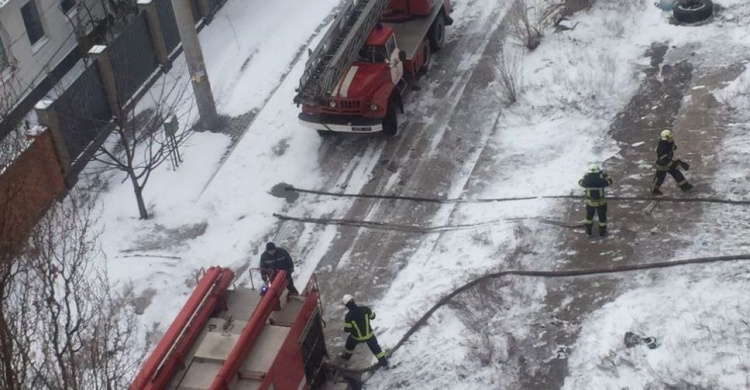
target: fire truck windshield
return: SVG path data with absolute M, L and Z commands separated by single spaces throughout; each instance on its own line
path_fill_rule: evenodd
M 376 63 L 385 62 L 388 57 L 385 47 L 381 46 L 372 46 L 366 45 L 359 51 L 359 55 L 358 61 L 368 63 Z

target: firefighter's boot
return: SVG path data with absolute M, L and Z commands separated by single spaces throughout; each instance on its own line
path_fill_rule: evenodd
M 685 192 L 691 190 L 693 187 L 694 186 L 689 183 L 686 182 L 681 185 L 680 184 L 680 189 Z
M 585 223 L 585 231 L 588 237 L 592 237 L 593 223 Z
M 607 234 L 607 225 L 601 225 L 600 223 L 599 228 L 599 236 L 602 237 L 606 236 Z
M 388 368 L 389 366 L 388 360 L 384 357 L 382 357 L 378 359 L 379 365 L 385 368 Z
M 339 358 L 340 358 L 347 361 L 352 357 L 352 354 L 348 352 L 343 352 L 339 354 Z
M 652 190 L 652 194 L 656 196 L 659 196 L 664 194 L 660 191 L 660 189 L 659 188 L 655 188 Z

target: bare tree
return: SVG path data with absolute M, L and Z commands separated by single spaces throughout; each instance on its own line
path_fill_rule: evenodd
M 21 97 L 22 86 L 20 81 L 18 78 L 14 68 L 15 64 L 10 64 L 11 67 L 8 79 L 0 83 L 0 119 L 5 120 L 7 116 L 17 104 Z
M 3 126 L 0 126 L 0 135 L 10 129 L 9 133 L 2 139 L 0 139 L 0 167 L 7 165 L 14 158 L 17 153 L 18 149 L 17 141 L 23 140 L 23 130 L 29 128 L 29 124 L 24 124 L 24 117 L 14 110 L 20 102 L 24 94 L 29 88 L 18 76 L 15 60 L 8 56 L 9 68 L 4 80 L 0 82 L 0 122 Z M 6 137 L 16 137 L 6 142 Z M 11 56 L 8 52 L 6 55 Z
M 511 22 L 511 35 L 529 50 L 533 50 L 537 48 L 541 42 L 542 35 L 541 28 L 533 17 L 532 11 L 527 4 L 527 0 L 515 0 L 510 9 L 509 14 Z
M 515 0 L 511 6 L 508 14 L 511 23 L 510 30 L 510 34 L 523 46 L 532 51 L 536 49 L 541 43 L 544 27 L 549 24 L 565 10 L 565 0 Z
M 504 45 L 503 50 L 498 54 L 497 61 L 496 74 L 497 92 L 503 103 L 507 106 L 514 104 L 523 90 L 523 53 L 509 45 Z
M 75 5 L 76 9 L 76 13 L 64 13 L 73 27 L 77 39 L 81 48 L 84 53 L 88 51 L 92 45 L 110 43 L 127 24 L 133 18 L 139 13 L 136 0 L 80 0 Z M 91 39 L 89 34 L 97 28 L 101 31 L 100 35 L 95 36 Z
M 120 106 L 120 115 L 115 118 L 117 125 L 113 132 L 116 141 L 104 144 L 94 158 L 104 164 L 107 169 L 121 170 L 132 184 L 141 220 L 150 218 L 143 196 L 143 192 L 153 172 L 164 163 L 179 154 L 179 147 L 185 143 L 193 132 L 188 126 L 191 120 L 192 105 L 190 105 L 189 82 L 180 78 L 173 79 L 165 75 L 158 86 L 151 89 L 141 102 L 148 104 L 150 108 L 140 111 L 134 107 Z M 170 132 L 165 129 L 165 123 L 172 126 L 183 125 L 183 129 L 174 129 Z
M 98 233 L 94 228 L 93 205 L 74 192 L 64 203 L 54 206 L 34 229 L 28 242 L 6 265 L 4 275 L 11 275 L 0 280 L 4 293 L 0 313 L 0 351 L 3 359 L 1 385 L 2 389 L 73 389 L 121 389 L 127 387 L 129 379 L 142 360 L 145 351 L 139 343 L 135 312 L 126 293 L 114 292 L 102 263 L 103 257 L 98 245 Z M 10 329 L 9 343 L 4 329 Z

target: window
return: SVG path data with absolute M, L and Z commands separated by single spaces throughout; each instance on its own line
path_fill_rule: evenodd
M 21 13 L 28 37 L 32 46 L 45 36 L 41 19 L 39 15 L 35 1 L 31 0 L 21 8 Z
M 386 61 L 388 57 L 384 46 L 363 46 L 359 53 L 359 57 L 358 61 L 368 63 L 377 63 Z
M 67 14 L 70 10 L 74 8 L 76 4 L 76 0 L 60 0 L 60 6 L 63 12 Z

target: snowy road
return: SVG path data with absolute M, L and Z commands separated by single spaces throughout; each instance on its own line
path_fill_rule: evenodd
M 497 61 L 506 37 L 503 22 L 511 1 L 473 0 L 455 2 L 454 26 L 448 28 L 446 48 L 434 57 L 431 73 L 407 96 L 400 134 L 396 138 L 339 136 L 322 138 L 297 124 L 298 109 L 291 102 L 303 64 L 293 60 L 339 1 L 229 1 L 201 36 L 221 113 L 234 116 L 257 110 L 254 120 L 228 158 L 220 163 L 231 141 L 222 134 L 197 134 L 184 153 L 185 163 L 180 169 L 157 172 L 145 192 L 153 221 L 135 220 L 128 187 L 112 177 L 102 200 L 103 248 L 115 279 L 131 281 L 144 301 L 143 325 L 169 323 L 191 290 L 198 269 L 216 264 L 242 271 L 239 283 L 247 282 L 247 269 L 256 266 L 263 243 L 272 240 L 290 249 L 297 262 L 297 282 L 305 281 L 315 270 L 321 283 L 332 353 L 341 343 L 339 298 L 349 292 L 379 312 L 374 324 L 383 346 L 393 345 L 429 306 L 458 285 L 490 271 L 509 268 L 560 269 L 623 262 L 666 260 L 679 256 L 728 254 L 746 250 L 747 211 L 711 206 L 612 204 L 612 236 L 605 241 L 584 239 L 579 232 L 533 222 L 536 217 L 573 221 L 581 219 L 580 202 L 537 199 L 517 202 L 439 205 L 389 200 L 351 200 L 304 194 L 297 197 L 272 191 L 281 183 L 320 190 L 449 198 L 484 198 L 567 194 L 578 190 L 575 185 L 587 163 L 598 160 L 616 178 L 613 194 L 642 195 L 650 182 L 654 128 L 673 126 L 682 149 L 695 166 L 696 195 L 722 192 L 741 199 L 748 192 L 746 177 L 729 167 L 746 165 L 746 117 L 741 114 L 750 107 L 737 75 L 750 79 L 745 68 L 750 40 L 746 28 L 750 7 L 737 0 L 716 1 L 737 11 L 720 13 L 711 24 L 694 27 L 688 35 L 646 0 L 627 2 L 600 0 L 595 7 L 572 17 L 580 24 L 574 31 L 557 33 L 547 29 L 541 47 L 523 58 L 524 92 L 518 102 L 505 110 L 498 92 Z M 731 267 L 712 266 L 704 271 L 655 272 L 625 280 L 615 277 L 559 282 L 514 278 L 485 284 L 443 309 L 392 358 L 397 367 L 369 379 L 366 388 L 555 389 L 615 389 L 637 382 L 639 389 L 651 383 L 649 367 L 664 377 L 669 372 L 669 347 L 635 358 L 620 346 L 624 330 L 663 333 L 679 327 L 688 307 L 676 301 L 696 281 L 691 272 L 706 272 L 700 288 L 717 290 L 717 296 L 738 301 L 719 316 L 732 325 L 742 316 L 742 302 L 728 291 L 749 287 L 740 265 Z M 272 213 L 431 226 L 524 218 L 521 222 L 498 223 L 467 230 L 424 234 L 278 221 Z M 643 307 L 649 299 L 669 301 L 668 328 L 655 325 L 665 308 Z M 695 318 L 704 318 L 719 302 L 693 293 L 689 298 L 702 305 Z M 683 336 L 693 342 L 705 333 L 698 331 L 673 337 L 671 349 Z M 729 353 L 720 363 L 736 368 L 723 340 L 714 342 Z M 355 364 L 364 364 L 371 358 L 363 347 Z M 734 382 L 719 382 L 710 388 L 731 388 Z M 726 101 L 737 106 L 727 115 Z M 720 331 L 731 333 L 736 327 L 726 325 Z

